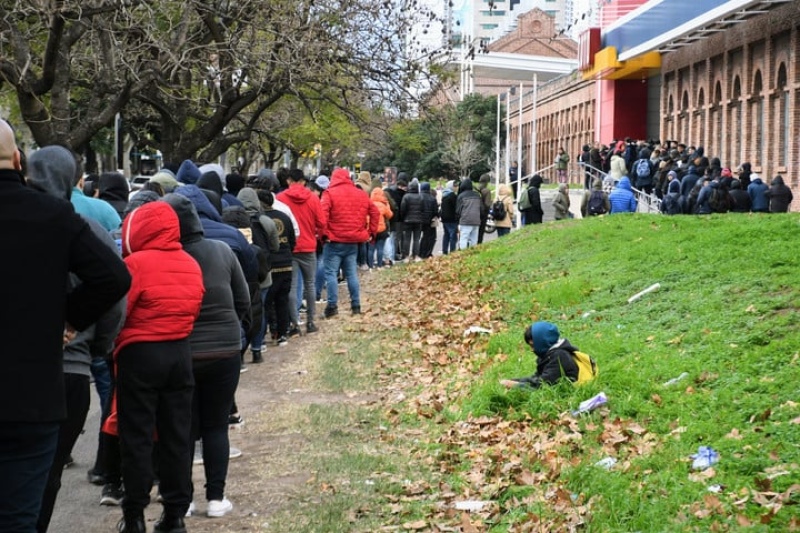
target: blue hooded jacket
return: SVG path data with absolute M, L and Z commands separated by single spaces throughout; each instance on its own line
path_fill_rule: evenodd
M 195 163 L 190 160 L 184 160 L 181 164 L 176 175 L 177 181 L 184 184 L 195 184 L 201 176 L 201 172 Z
M 213 206 L 201 189 L 194 185 L 186 185 L 177 189 L 174 193 L 187 197 L 194 205 L 200 218 L 205 238 L 224 242 L 230 246 L 237 258 L 248 281 L 257 280 L 258 276 L 258 262 L 255 252 L 240 231 L 224 223 L 219 213 Z
M 558 342 L 560 335 L 557 326 L 549 322 L 543 321 L 539 321 L 534 323 L 530 326 L 531 336 L 534 346 L 533 345 L 534 352 L 539 356 L 546 354 L 548 350 Z
M 630 181 L 627 176 L 623 176 L 618 183 L 615 189 L 609 195 L 609 199 L 611 206 L 610 214 L 629 212 L 635 212 L 638 203 L 632 191 Z

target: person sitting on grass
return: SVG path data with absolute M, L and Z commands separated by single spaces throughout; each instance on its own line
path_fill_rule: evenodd
M 500 380 L 501 385 L 510 388 L 516 387 L 537 389 L 544 385 L 554 385 L 564 377 L 575 383 L 578 379 L 579 369 L 573 353 L 579 350 L 565 338 L 561 338 L 557 326 L 549 322 L 543 321 L 537 321 L 525 330 L 524 337 L 525 341 L 533 350 L 537 357 L 537 366 L 536 371 L 533 375 L 526 377 Z

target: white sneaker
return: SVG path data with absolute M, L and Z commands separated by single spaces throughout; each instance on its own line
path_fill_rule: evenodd
M 237 458 L 242 456 L 242 452 L 240 449 L 233 447 L 229 447 L 229 457 L 230 459 Z
M 213 518 L 222 517 L 227 514 L 233 509 L 233 505 L 226 497 L 221 500 L 212 500 L 208 502 L 207 516 Z
M 195 513 L 196 509 L 195 503 L 192 501 L 185 515 L 186 518 L 190 517 Z

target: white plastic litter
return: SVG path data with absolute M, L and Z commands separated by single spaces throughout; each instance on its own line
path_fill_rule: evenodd
M 719 453 L 712 448 L 707 446 L 700 446 L 697 453 L 690 456 L 693 460 L 692 468 L 696 470 L 704 470 L 712 466 L 718 462 L 720 458 Z
M 644 295 L 657 290 L 661 287 L 660 283 L 655 283 L 647 288 L 632 296 L 628 299 L 628 303 L 632 303 L 640 298 Z
M 595 467 L 596 466 L 603 468 L 610 471 L 617 462 L 616 458 L 610 457 L 605 457 L 605 458 L 595 463 Z
M 585 319 L 587 318 L 596 312 L 595 310 L 591 310 L 587 311 L 582 314 L 582 318 Z
M 675 384 L 689 376 L 690 375 L 686 372 L 682 372 L 678 377 L 674 378 L 671 379 L 664 383 L 663 386 L 670 386 Z
M 471 326 L 465 330 L 463 336 L 465 337 L 471 334 L 491 334 L 494 332 L 490 329 L 478 326 Z
M 601 406 L 606 404 L 608 400 L 604 392 L 600 392 L 595 396 L 591 398 L 580 403 L 578 409 L 572 412 L 573 416 L 591 411 Z
M 481 511 L 484 507 L 490 503 L 486 501 L 470 500 L 465 501 L 455 502 L 454 507 L 456 510 L 460 510 L 470 512 L 476 512 Z

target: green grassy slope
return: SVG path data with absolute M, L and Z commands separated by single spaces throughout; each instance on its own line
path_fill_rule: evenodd
M 591 517 L 585 525 L 592 531 L 726 531 L 748 526 L 749 531 L 785 531 L 798 526 L 800 507 L 800 403 L 800 336 L 798 332 L 800 297 L 800 218 L 796 215 L 759 216 L 731 214 L 711 217 L 611 216 L 528 228 L 460 255 L 460 281 L 470 287 L 490 287 L 484 297 L 502 301 L 502 318 L 509 328 L 491 336 L 487 354 L 506 354 L 484 369 L 453 418 L 498 414 L 513 421 L 528 416 L 542 420 L 551 419 L 601 390 L 610 398 L 605 421 L 620 419 L 640 425 L 649 438 L 633 444 L 629 438 L 640 430 L 635 427 L 622 432 L 629 440 L 617 444 L 599 412 L 580 420 L 581 443 L 564 444 L 560 453 L 568 463 L 559 476 L 574 497 L 591 503 Z M 507 392 L 497 384 L 498 378 L 523 376 L 534 372 L 535 360 L 522 341 L 522 327 L 537 319 L 553 321 L 572 343 L 595 357 L 601 370 L 597 381 L 583 388 L 561 387 L 528 393 Z M 720 462 L 704 476 L 692 472 L 690 456 L 700 445 L 711 446 L 722 454 Z M 493 530 L 502 531 L 525 518 L 514 512 L 505 514 Z M 609 454 L 620 462 L 609 472 L 593 464 Z M 627 298 L 657 282 L 661 288 L 630 304 Z M 689 375 L 674 385 L 663 384 L 685 372 Z

